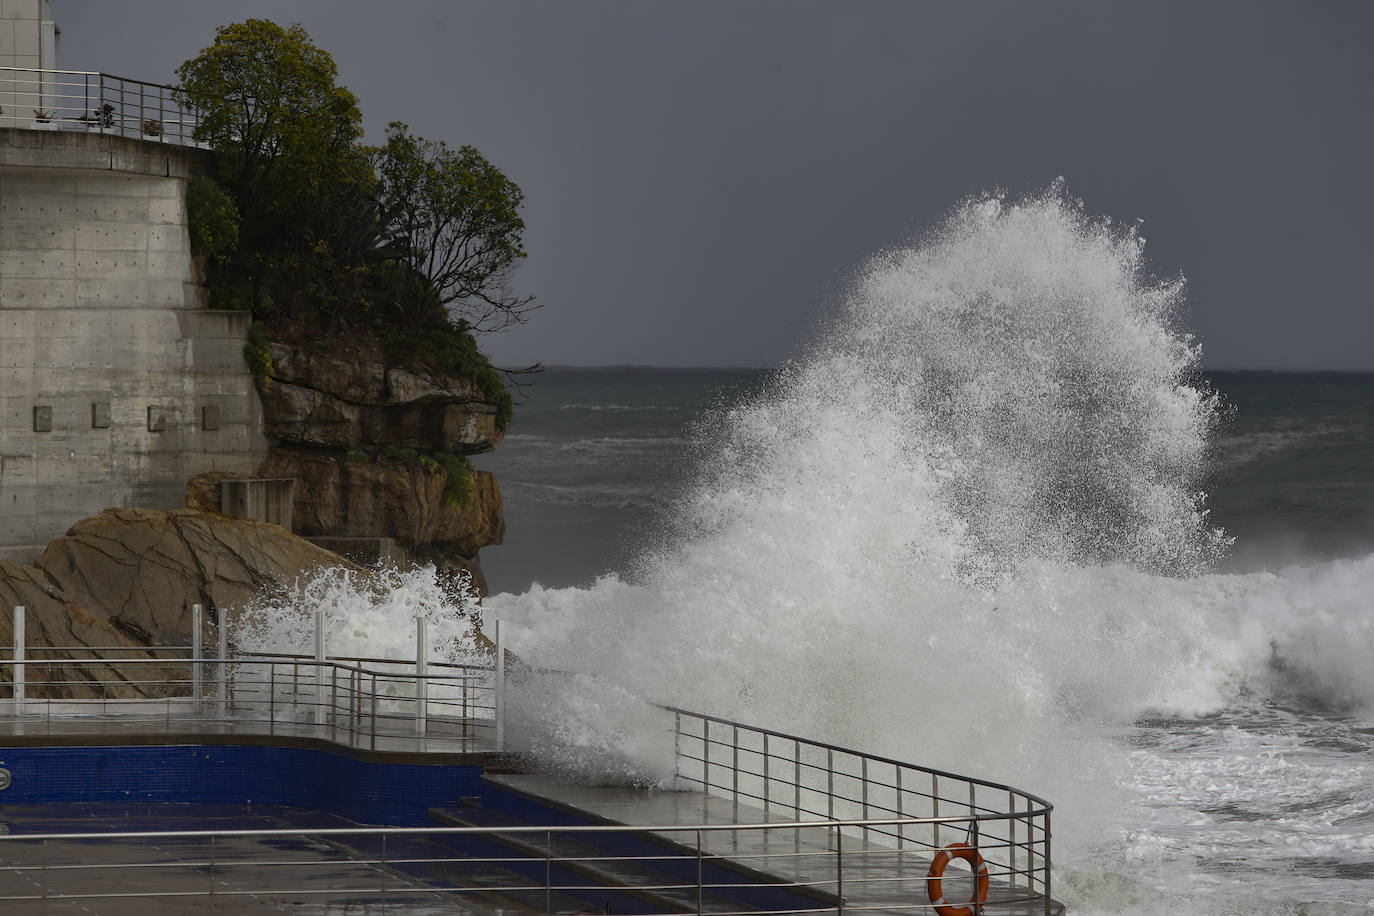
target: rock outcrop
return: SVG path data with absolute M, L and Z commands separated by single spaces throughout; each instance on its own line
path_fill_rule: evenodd
M 377 539 L 391 539 L 404 562 L 433 563 L 443 572 L 468 571 L 480 593 L 487 591 L 477 552 L 504 539 L 504 522 L 499 488 L 493 475 L 471 469 L 464 456 L 493 450 L 504 437 L 497 406 L 489 402 L 474 380 L 445 374 L 416 363 L 399 365 L 374 346 L 334 342 L 305 345 L 270 344 L 271 374 L 260 386 L 266 435 L 276 443 L 258 470 L 259 477 L 296 479 L 292 524 L 294 533 L 335 543 L 344 538 L 360 539 L 357 556 L 378 554 Z M 187 506 L 219 510 L 219 483 L 228 475 L 214 474 L 188 481 Z M 468 476 L 466 481 L 449 479 L 455 473 Z
M 212 632 L 218 606 L 232 614 L 265 590 L 320 568 L 358 569 L 349 561 L 293 535 L 278 526 L 191 509 L 171 510 L 110 509 L 75 524 L 64 537 L 53 540 L 35 564 L 24 566 L 0 559 L 0 645 L 13 644 L 13 623 L 9 608 L 24 605 L 27 646 L 121 648 L 120 657 L 154 657 L 137 651 L 142 647 L 189 645 L 193 604 L 203 606 L 205 633 Z M 157 680 L 159 670 L 110 667 L 98 669 L 35 664 L 28 673 L 30 680 L 50 682 L 34 694 L 59 697 L 163 695 L 157 688 L 98 688 L 88 683 L 91 677 L 122 683 L 134 680 Z M 89 652 L 45 651 L 43 659 L 89 657 Z
M 319 345 L 308 347 L 271 344 L 272 369 L 268 385 L 261 391 L 266 435 L 282 443 L 340 451 L 368 448 L 405 448 L 465 455 L 490 451 L 500 443 L 505 431 L 499 428 L 497 407 L 485 401 L 476 382 L 414 367 L 388 366 L 374 349 L 344 354 L 322 350 Z

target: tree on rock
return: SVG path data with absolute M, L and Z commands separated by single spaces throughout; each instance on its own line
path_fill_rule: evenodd
M 536 307 L 532 298 L 512 296 L 506 284 L 517 261 L 525 256 L 522 238 L 524 223 L 517 211 L 524 198 L 520 188 L 470 145 L 452 149 L 446 144 L 412 136 L 404 123 L 392 122 L 387 129 L 387 144 L 376 152 L 380 222 L 387 249 L 409 267 L 409 301 L 418 302 L 430 298 L 448 311 L 455 322 L 472 331 L 497 331 L 524 320 L 525 313 Z
M 214 43 L 178 68 L 182 92 L 201 117 L 196 138 L 210 143 L 217 156 L 218 177 L 232 195 L 242 216 L 243 267 L 253 278 L 255 289 L 262 285 L 264 271 L 288 266 L 287 261 L 315 258 L 336 239 L 359 234 L 341 230 L 341 226 L 370 219 L 361 202 L 371 196 L 372 174 L 360 145 L 361 117 L 354 94 L 336 84 L 337 69 L 330 55 L 314 45 L 301 26 L 283 27 L 269 20 L 252 19 L 218 28 Z

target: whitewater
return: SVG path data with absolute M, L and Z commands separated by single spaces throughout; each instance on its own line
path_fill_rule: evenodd
M 1229 410 L 1199 371 L 1200 346 L 1183 331 L 1184 281 L 1152 271 L 1138 228 L 1092 216 L 1058 184 L 1024 200 L 991 193 L 966 200 L 921 240 L 880 253 L 857 273 L 850 293 L 807 351 L 742 402 L 725 403 L 691 434 L 680 497 L 667 504 L 656 536 L 642 539 L 621 571 L 582 588 L 534 588 L 485 600 L 486 630 L 499 617 L 509 648 L 539 667 L 575 675 L 528 679 L 513 701 L 511 735 L 548 765 L 595 778 L 658 781 L 648 705 L 659 701 L 1023 788 L 1055 803 L 1055 894 L 1075 913 L 1342 913 L 1374 909 L 1374 665 L 1370 664 L 1374 554 L 1242 573 L 1220 571 L 1232 538 L 1210 520 L 1207 495 L 1215 442 Z M 367 599 L 336 593 L 324 600 L 349 622 L 359 650 L 407 614 L 460 618 L 476 613 L 469 600 L 454 608 L 423 572 Z

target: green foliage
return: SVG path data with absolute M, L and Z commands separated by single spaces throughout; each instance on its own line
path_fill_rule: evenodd
M 412 136 L 404 124 L 392 123 L 383 148 L 361 146 L 361 116 L 355 96 L 337 84 L 336 64 L 298 24 L 286 28 L 267 20 L 253 19 L 219 28 L 212 44 L 178 68 L 184 100 L 201 116 L 197 136 L 215 149 L 218 181 L 194 178 L 187 196 L 195 253 L 208 256 L 212 302 L 219 307 L 248 309 L 278 337 L 365 335 L 380 338 L 400 356 L 418 355 L 443 371 L 475 380 L 485 399 L 497 406 L 499 429 L 508 427 L 514 405 L 501 375 L 478 350 L 472 335 L 522 321 L 533 300 L 506 294 L 509 273 L 524 256 L 520 189 L 470 145 L 457 148 Z M 263 326 L 256 324 L 244 354 L 260 386 L 267 388 L 272 368 Z
M 470 504 L 475 494 L 475 481 L 473 475 L 473 468 L 468 458 L 444 452 L 434 452 L 431 457 L 447 473 L 444 489 L 444 498 L 446 503 L 455 507 L 465 507 Z
M 214 43 L 178 68 L 183 96 L 201 114 L 196 138 L 210 142 L 216 154 L 218 176 L 235 201 L 242 217 L 240 270 L 252 279 L 253 306 L 259 317 L 271 317 L 259 294 L 275 285 L 280 302 L 290 298 L 294 280 L 319 241 L 341 234 L 339 221 L 356 217 L 371 192 L 372 173 L 364 151 L 356 144 L 361 135 L 361 114 L 351 92 L 335 84 L 337 69 L 330 55 L 314 45 L 299 24 L 286 28 L 266 20 L 254 19 L 218 28 Z
M 471 334 L 459 328 L 446 325 L 437 328 L 416 332 L 393 330 L 386 333 L 384 340 L 387 349 L 396 355 L 413 354 L 441 371 L 475 380 L 486 401 L 497 406 L 497 428 L 505 432 L 513 416 L 513 398 L 505 386 L 501 374 L 479 350 Z
M 219 260 L 233 253 L 238 243 L 240 219 L 238 208 L 230 194 L 210 177 L 195 175 L 190 178 L 187 190 L 187 210 L 192 253 Z
M 244 356 L 258 386 L 263 391 L 270 390 L 270 377 L 273 370 L 273 364 L 266 332 L 262 322 L 255 321 L 250 325 L 244 350 Z
M 350 463 L 363 464 L 370 463 L 372 459 L 370 455 L 365 451 L 358 449 L 350 449 L 345 456 L 345 460 Z
M 409 461 L 414 460 L 418 457 L 419 452 L 412 448 L 408 448 L 393 446 L 383 446 L 378 451 L 378 457 L 385 459 L 399 461 Z
M 443 494 L 446 504 L 455 507 L 464 507 L 470 503 L 475 493 L 472 465 L 466 457 L 444 452 L 423 453 L 411 448 L 384 445 L 375 452 L 378 459 L 402 462 L 412 462 L 428 473 L 433 474 L 443 471 L 446 475 Z M 353 458 L 355 452 L 349 452 L 349 460 L 358 460 Z M 362 460 L 370 460 L 364 452 Z
M 516 262 L 526 256 L 522 239 L 524 224 L 517 211 L 523 200 L 522 190 L 470 145 L 454 150 L 446 144 L 412 136 L 406 124 L 394 121 L 387 128 L 387 144 L 375 152 L 380 223 L 385 246 L 413 271 L 412 295 L 431 295 L 470 331 L 494 331 L 522 321 L 524 313 L 535 307 L 531 299 L 507 295 L 506 283 Z
M 253 206 L 242 208 L 254 217 L 280 204 L 272 198 L 286 190 L 294 199 L 309 198 L 321 185 L 335 179 L 340 162 L 361 135 L 361 115 L 352 92 L 335 84 L 337 69 L 330 55 L 314 45 L 301 25 L 284 28 L 270 20 L 254 19 L 218 28 L 213 44 L 178 68 L 183 94 L 201 115 L 196 138 L 210 142 L 219 159 L 221 175 L 240 202 L 250 201 Z

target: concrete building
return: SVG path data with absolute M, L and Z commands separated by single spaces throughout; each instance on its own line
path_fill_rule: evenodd
M 49 0 L 0 0 L 0 68 L 38 71 L 58 69 L 58 30 L 52 16 Z M 0 123 L 11 124 L 18 120 L 29 121 L 34 120 L 34 112 L 52 109 L 62 90 L 55 75 L 29 75 L 0 72 Z
M 267 451 L 259 401 L 242 354 L 249 314 L 201 309 L 193 273 L 186 213 L 186 182 L 207 152 L 154 138 L 130 138 L 65 124 L 56 130 L 0 126 L 0 556 L 29 560 L 77 520 L 111 506 L 170 508 L 182 505 L 187 478 L 212 469 L 251 474 Z M 19 0 L 0 0 L 0 13 Z

